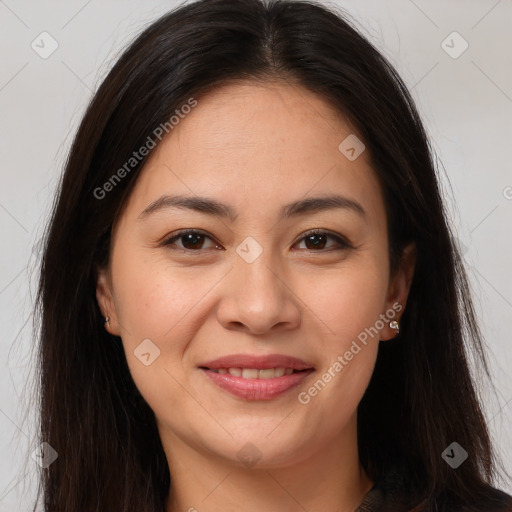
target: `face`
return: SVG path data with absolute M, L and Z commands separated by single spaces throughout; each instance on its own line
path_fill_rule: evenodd
M 193 451 L 240 464 L 257 457 L 261 468 L 295 463 L 333 444 L 354 428 L 357 406 L 371 378 L 379 342 L 396 336 L 388 321 L 399 319 L 405 306 L 412 270 L 412 262 L 390 279 L 385 207 L 381 190 L 366 150 L 357 156 L 360 146 L 354 145 L 355 130 L 321 98 L 299 86 L 238 84 L 211 91 L 181 120 L 153 152 L 114 228 L 109 266 L 98 274 L 97 298 L 103 313 L 110 317 L 109 332 L 121 336 L 133 380 L 155 414 L 164 447 L 187 446 Z

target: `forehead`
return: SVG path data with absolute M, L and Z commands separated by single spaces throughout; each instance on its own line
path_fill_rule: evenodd
M 370 216 L 381 216 L 384 212 L 383 198 L 375 173 L 371 167 L 368 152 L 364 151 L 357 159 L 350 161 L 338 147 L 348 137 L 358 136 L 347 119 L 323 98 L 300 86 L 283 83 L 264 84 L 254 83 L 237 83 L 220 87 L 197 99 L 197 105 L 186 114 L 182 114 L 172 130 L 153 151 L 140 175 L 129 202 L 133 214 L 138 214 L 150 203 L 166 192 L 214 197 L 233 206 L 236 211 L 250 210 L 252 215 L 262 211 L 269 212 L 282 204 L 308 196 L 337 192 L 363 203 Z
M 214 156 L 216 163 L 232 162 L 238 158 L 257 157 L 260 163 L 265 161 L 274 162 L 276 158 L 285 155 L 287 163 L 295 164 L 312 159 L 318 159 L 319 152 L 337 150 L 340 136 L 346 136 L 354 131 L 343 117 L 324 99 L 300 86 L 283 83 L 260 84 L 242 82 L 223 86 L 201 97 L 196 108 L 182 120 L 169 138 L 169 145 L 196 154 L 197 158 L 209 159 Z M 299 169 L 304 166 L 296 165 Z

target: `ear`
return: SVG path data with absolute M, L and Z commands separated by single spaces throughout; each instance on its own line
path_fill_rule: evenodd
M 107 268 L 97 268 L 96 289 L 96 298 L 104 319 L 109 316 L 109 322 L 104 324 L 107 331 L 114 335 L 120 336 L 119 323 L 112 292 L 110 274 Z
M 411 284 L 413 279 L 416 262 L 416 248 L 414 243 L 410 243 L 403 250 L 399 267 L 391 279 L 388 287 L 388 291 L 385 306 L 385 311 L 391 310 L 396 312 L 395 316 L 388 320 L 381 332 L 380 339 L 387 340 L 395 337 L 397 333 L 396 329 L 389 326 L 389 321 L 394 320 L 398 321 L 404 312 Z

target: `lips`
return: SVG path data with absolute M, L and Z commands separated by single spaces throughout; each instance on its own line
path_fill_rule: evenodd
M 291 374 L 298 371 L 291 368 L 280 367 L 274 368 L 263 369 L 251 368 L 231 367 L 229 368 L 209 369 L 212 371 L 221 374 L 227 374 L 248 379 L 266 379 L 278 377 Z
M 310 374 L 314 371 L 314 366 L 298 358 L 276 354 L 264 356 L 256 356 L 244 354 L 238 354 L 223 357 L 200 364 L 199 367 L 212 382 L 222 389 L 238 397 L 248 400 L 270 400 L 288 391 L 299 384 Z
M 199 367 L 206 368 L 213 370 L 233 368 L 266 369 L 283 367 L 298 371 L 310 369 L 313 369 L 313 365 L 295 357 L 276 354 L 272 354 L 264 356 L 257 356 L 245 354 L 236 354 L 226 356 L 200 364 Z

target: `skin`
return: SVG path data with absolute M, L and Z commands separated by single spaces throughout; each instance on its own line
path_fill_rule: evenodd
M 106 329 L 121 337 L 133 380 L 154 412 L 170 470 L 172 486 L 167 505 L 168 512 L 193 510 L 213 512 L 242 508 L 246 511 L 353 511 L 373 484 L 360 466 L 357 449 L 356 410 L 372 375 L 379 342 L 397 336 L 387 323 L 307 405 L 298 402 L 298 393 L 307 389 L 349 349 L 353 340 L 397 302 L 405 307 L 414 268 L 414 247 L 405 248 L 402 270 L 390 277 L 386 217 L 383 195 L 366 151 L 350 162 L 337 147 L 355 129 L 323 99 L 302 87 L 282 83 L 262 84 L 240 82 L 221 87 L 200 98 L 197 105 L 153 151 L 115 225 L 108 268 L 100 269 L 96 297 L 104 315 L 111 317 Z M 231 353 L 292 355 L 310 363 L 316 370 L 298 387 L 269 401 L 250 401 L 232 396 L 211 383 L 197 367 L 203 362 Z M 228 205 L 237 212 L 234 220 L 185 209 L 162 209 L 139 221 L 138 214 L 163 194 L 211 197 Z M 280 220 L 280 207 L 293 201 L 336 193 L 358 202 L 366 211 L 365 217 L 347 208 L 333 208 Z M 329 236 L 318 249 L 304 239 L 306 232 L 317 227 L 350 240 L 351 248 L 341 247 Z M 133 353 L 142 340 L 150 338 L 161 354 L 147 367 Z M 263 253 L 250 264 L 235 251 L 248 235 L 262 246 Z M 200 229 L 209 235 L 192 243 L 184 236 L 166 247 L 161 244 L 179 229 Z M 255 446 L 262 457 L 251 468 L 236 455 L 248 442 Z

